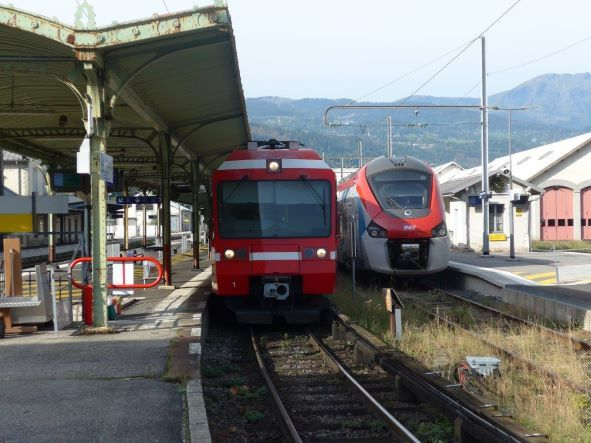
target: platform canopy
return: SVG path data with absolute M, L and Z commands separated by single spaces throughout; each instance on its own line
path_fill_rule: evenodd
M 160 185 L 161 173 L 160 147 L 164 136 L 174 153 L 170 175 L 172 187 L 191 187 L 191 160 L 199 160 L 200 174 L 211 172 L 223 159 L 224 154 L 248 141 L 249 131 L 230 16 L 227 7 L 206 7 L 93 29 L 89 26 L 72 27 L 50 19 L 9 7 L 0 6 L 0 147 L 41 160 L 51 168 L 76 169 L 76 151 L 87 132 L 87 115 L 94 112 L 89 106 L 88 83 L 100 82 L 103 96 L 92 106 L 101 106 L 109 124 L 106 153 L 114 157 L 114 167 L 123 170 L 128 185 L 157 190 Z M 93 71 L 95 79 L 88 78 Z

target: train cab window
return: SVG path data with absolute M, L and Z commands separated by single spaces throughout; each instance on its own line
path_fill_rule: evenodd
M 290 238 L 313 237 L 328 237 L 331 232 L 331 207 L 333 200 L 330 183 L 325 180 L 301 180 L 232 181 L 220 183 L 218 191 L 218 202 L 220 234 L 221 238 Z
M 504 204 L 495 204 L 493 203 L 489 205 L 489 232 L 493 233 L 497 233 L 504 232 L 503 228 L 504 228 L 503 222 L 504 208 Z
M 381 172 L 369 177 L 370 184 L 374 193 L 380 204 L 383 208 L 395 210 L 418 209 L 424 209 L 429 207 L 431 194 L 431 187 L 432 179 L 430 174 L 424 172 L 412 170 L 390 170 Z

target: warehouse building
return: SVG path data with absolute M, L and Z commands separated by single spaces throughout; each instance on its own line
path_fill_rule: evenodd
M 510 162 L 509 155 L 489 161 L 489 182 L 492 193 L 489 212 L 490 251 L 509 250 L 509 201 L 514 200 L 515 246 L 517 251 L 529 249 L 532 240 L 591 240 L 591 132 L 578 136 L 513 154 Z M 481 167 L 465 169 L 453 161 L 435 168 L 441 184 L 446 208 L 446 220 L 454 246 L 480 250 L 482 246 L 483 221 L 479 196 L 481 189 Z M 512 174 L 514 184 L 513 189 L 509 190 L 509 179 Z

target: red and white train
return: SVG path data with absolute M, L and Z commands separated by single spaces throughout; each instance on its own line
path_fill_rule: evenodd
M 271 140 L 267 142 L 249 142 L 248 149 L 234 151 L 213 174 L 212 237 L 213 276 L 212 285 L 215 296 L 224 298 L 226 306 L 235 312 L 237 320 L 242 323 L 271 323 L 274 317 L 283 317 L 287 323 L 302 323 L 318 321 L 320 313 L 328 301 L 320 295 L 334 292 L 336 273 L 336 175 L 313 150 L 300 148 L 298 142 L 281 142 Z
M 356 269 L 393 275 L 414 276 L 438 272 L 447 268 L 451 243 L 446 229 L 444 204 L 437 177 L 432 168 L 416 158 L 406 156 L 392 158 L 378 157 L 338 184 L 338 208 L 341 235 L 338 246 L 338 261 L 348 265 L 353 259 Z

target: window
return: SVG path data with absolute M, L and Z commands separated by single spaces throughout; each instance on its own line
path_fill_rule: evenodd
M 503 223 L 504 205 L 500 204 L 490 204 L 489 209 L 489 232 L 493 233 L 498 232 L 503 232 Z
M 253 181 L 247 180 L 220 183 L 218 190 L 219 227 L 221 238 L 278 238 L 327 237 L 331 234 L 331 205 L 333 201 L 330 183 L 324 180 L 302 180 Z
M 370 185 L 382 208 L 386 209 L 402 211 L 408 209 L 424 209 L 429 207 L 431 190 L 431 175 L 424 172 L 412 170 L 387 170 L 369 177 Z

